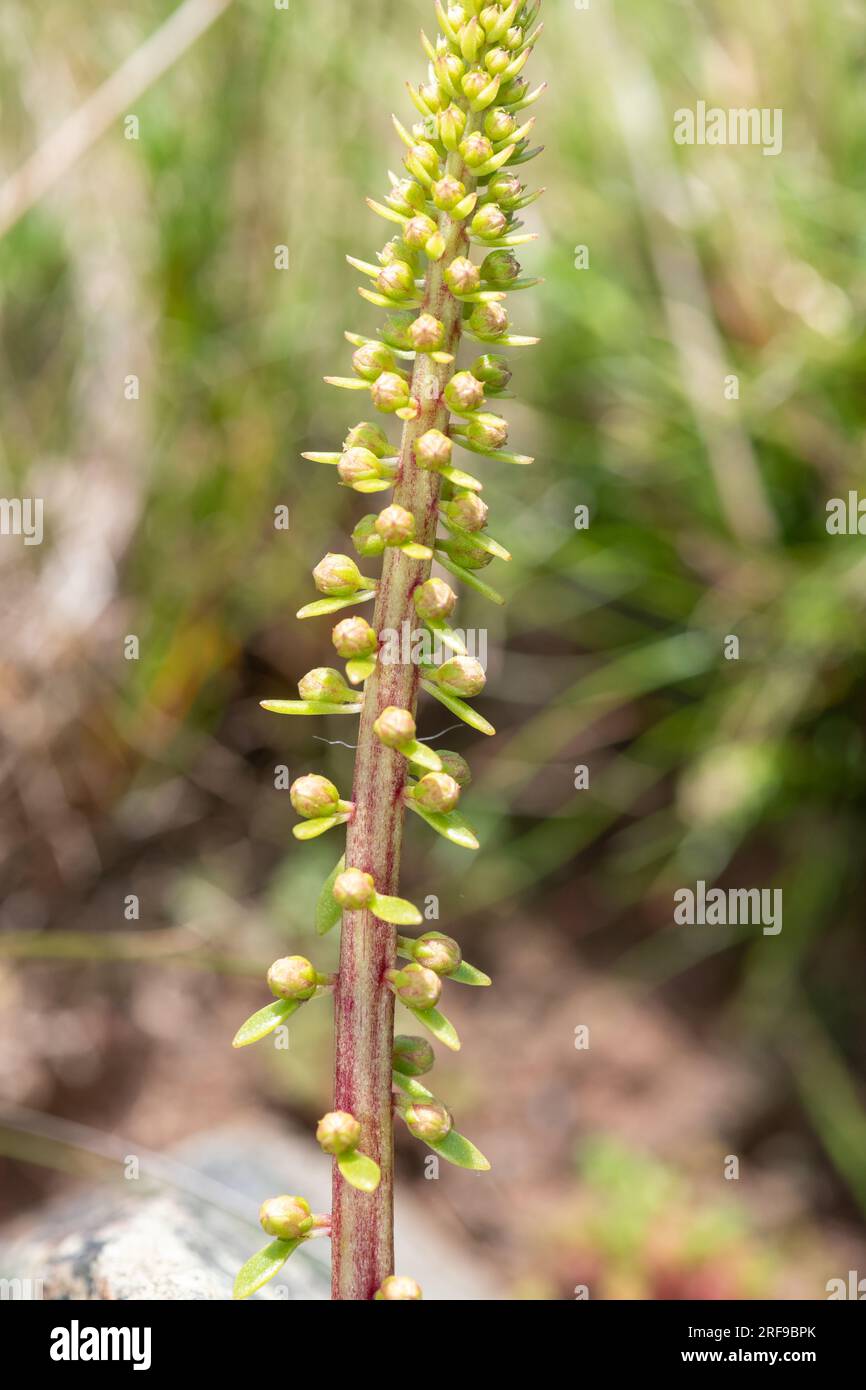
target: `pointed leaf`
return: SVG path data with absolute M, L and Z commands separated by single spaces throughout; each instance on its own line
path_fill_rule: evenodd
M 289 1018 L 300 1006 L 301 1001 L 295 1000 L 277 999 L 255 1013 L 246 1020 L 237 1031 L 232 1043 L 233 1048 L 239 1048 L 258 1041 L 272 1032 Z
M 415 560 L 424 560 L 432 558 L 433 551 L 427 546 L 414 542 L 408 542 L 403 544 L 399 548 L 402 553 Z
M 293 827 L 292 833 L 295 838 L 302 841 L 313 839 L 339 824 L 345 824 L 349 818 L 348 814 L 341 814 L 337 815 L 316 817 L 301 822 Z
M 442 764 L 438 755 L 434 750 L 418 740 L 412 740 L 401 746 L 399 751 L 414 765 L 423 768 L 425 772 L 441 772 Z
M 356 1150 L 337 1156 L 337 1165 L 344 1179 L 354 1187 L 361 1191 L 368 1193 L 374 1192 L 379 1185 L 381 1178 L 381 1172 L 379 1166 L 372 1159 Z
M 375 589 L 359 590 L 348 596 L 330 596 L 316 600 L 306 605 L 295 616 L 301 619 L 329 614 L 356 603 L 367 601 L 375 596 Z M 386 487 L 392 484 L 384 483 Z
M 433 633 L 437 635 L 441 644 L 459 655 L 467 655 L 467 648 L 461 637 L 441 619 L 425 619 L 426 625 Z
M 467 962 L 463 961 L 456 969 L 448 974 L 446 978 L 459 983 L 474 986 L 489 986 L 493 983 L 490 977 Z
M 345 855 L 342 855 L 322 886 L 317 900 L 314 917 L 315 928 L 318 935 L 324 935 L 334 927 L 340 920 L 342 913 L 342 909 L 333 896 L 333 888 L 339 874 L 345 869 Z
M 376 666 L 375 657 L 350 659 L 346 664 L 346 674 L 352 684 L 359 684 L 366 680 L 373 672 Z
M 235 1279 L 233 1297 L 239 1300 L 246 1299 L 259 1290 L 278 1273 L 294 1250 L 302 1243 L 300 1239 L 283 1240 L 277 1239 L 251 1257 L 242 1267 Z
M 351 484 L 343 484 L 350 487 L 354 490 L 366 494 L 384 491 L 394 486 L 394 480 L 386 478 L 374 478 L 370 479 L 364 479 Z
M 446 466 L 437 470 L 441 476 L 459 488 L 463 488 L 472 491 L 479 492 L 483 490 L 482 483 L 472 475 L 452 466 Z M 462 443 L 460 439 L 455 436 L 455 442 Z
M 421 684 L 423 689 L 432 695 L 467 724 L 471 727 L 484 734 L 490 736 L 495 734 L 495 728 L 482 715 L 472 708 L 468 703 L 444 690 L 437 684 L 430 681 L 422 680 Z
M 370 389 L 370 383 L 364 380 L 357 378 L 327 376 L 322 379 L 327 383 L 344 389 L 357 391 Z
M 398 897 L 375 894 L 370 904 L 370 909 L 377 918 L 392 924 L 402 926 L 419 925 L 423 920 L 422 913 L 410 902 Z
M 452 843 L 461 847 L 474 850 L 479 849 L 479 843 L 473 830 L 456 811 L 445 813 L 426 811 L 410 798 L 404 803 L 418 815 L 432 828 Z
M 362 708 L 361 703 L 302 700 L 285 700 L 273 699 L 260 701 L 260 706 L 267 711 L 280 714 L 297 715 L 317 715 L 358 713 Z
M 433 1093 L 416 1078 L 406 1076 L 398 1072 L 394 1071 L 392 1075 L 394 1085 L 414 1101 L 428 1103 L 436 1099 Z
M 343 455 L 338 452 L 316 452 L 308 451 L 302 453 L 300 456 L 309 461 L 332 465 L 337 465 Z
M 467 1139 L 452 1129 L 444 1139 L 439 1141 L 424 1141 L 430 1149 L 451 1163 L 457 1166 L 476 1171 L 489 1171 L 491 1166 L 483 1154 Z
M 446 552 L 437 549 L 436 558 L 440 564 L 469 587 L 474 589 L 490 601 L 498 605 L 504 605 L 505 601 L 502 596 L 483 581 L 478 578 L 475 573 L 464 568 L 451 559 Z
M 460 1041 L 455 1028 L 436 1008 L 432 1007 L 424 1010 L 411 1008 L 409 1010 L 417 1020 L 430 1031 L 434 1038 L 452 1051 L 460 1051 Z

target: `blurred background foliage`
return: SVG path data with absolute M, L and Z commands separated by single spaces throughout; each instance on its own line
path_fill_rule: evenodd
M 466 1037 L 459 1065 L 445 1059 L 443 1091 L 496 1165 L 489 1185 L 445 1176 L 429 1200 L 477 1257 L 495 1259 L 515 1297 L 562 1298 L 584 1281 L 608 1297 L 822 1296 L 825 1281 L 866 1256 L 862 882 L 866 577 L 863 537 L 827 535 L 825 504 L 861 484 L 866 273 L 866 22 L 857 4 L 621 0 L 583 10 L 547 0 L 545 37 L 530 72 L 551 84 L 537 111 L 545 152 L 526 172 L 548 192 L 526 217 L 539 238 L 522 261 L 545 285 L 514 300 L 517 331 L 541 334 L 541 347 L 513 354 L 512 441 L 537 458 L 532 472 L 481 463 L 495 534 L 515 555 L 496 577 L 509 606 L 494 612 L 467 593 L 461 623 L 488 629 L 489 684 L 484 703 L 500 737 L 448 734 L 476 772 L 467 802 L 484 847 L 472 860 L 410 825 L 405 856 L 406 896 L 440 895 L 441 920 L 499 987 L 452 1010 Z M 376 312 L 358 299 L 346 252 L 366 257 L 385 237 L 362 199 L 381 195 L 400 154 L 389 111 L 408 117 L 403 81 L 422 72 L 417 29 L 436 25 L 427 3 L 237 0 L 133 107 L 139 139 L 118 120 L 1 239 L 2 493 L 45 498 L 46 544 L 3 537 L 0 804 L 5 842 L 0 1079 L 10 1114 L 2 1143 L 9 1208 L 37 1202 L 59 1181 L 48 1140 L 21 1149 L 21 1106 L 131 1136 L 154 1148 L 227 1117 L 273 1107 L 307 1122 L 327 1107 L 330 1019 L 305 1010 L 288 1057 L 229 1053 L 235 1023 L 261 999 L 260 968 L 288 948 L 311 950 L 327 970 L 337 942 L 313 943 L 310 907 L 334 856 L 331 843 L 295 844 L 287 793 L 274 788 L 275 764 L 351 782 L 348 721 L 278 721 L 257 708 L 328 656 L 327 625 L 293 621 L 320 555 L 337 548 L 366 505 L 299 453 L 338 447 L 354 409 L 320 380 L 349 366 L 342 330 L 371 331 Z M 7 1 L 0 16 L 3 173 L 8 176 L 158 25 L 174 6 Z M 695 882 L 783 888 L 784 928 L 673 926 L 673 891 Z M 697 103 L 782 108 L 784 151 L 674 145 L 673 112 Z M 411 1142 L 399 1155 L 407 1182 L 422 1177 L 421 1157 Z M 422 734 L 444 728 L 440 707 L 422 710 Z M 740 1182 L 723 1181 L 725 1155 L 740 1156 Z M 290 508 L 288 533 L 272 524 L 278 505 Z M 139 637 L 139 659 L 123 658 L 127 635 Z

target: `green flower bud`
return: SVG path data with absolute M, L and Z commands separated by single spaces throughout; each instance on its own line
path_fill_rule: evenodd
M 486 683 L 486 678 L 483 667 L 477 659 L 469 656 L 454 656 L 437 668 L 434 678 L 443 689 L 460 697 L 471 697 L 481 693 Z
M 361 585 L 362 577 L 353 560 L 345 555 L 328 552 L 312 572 L 316 588 L 321 593 L 330 596 L 348 596 L 356 592 Z
M 398 504 L 392 504 L 380 512 L 375 521 L 375 529 L 385 544 L 398 545 L 411 541 L 415 533 L 415 520 L 410 512 Z
M 340 459 L 337 466 L 341 481 L 351 486 L 356 482 L 365 480 L 379 476 L 381 470 L 377 456 L 368 449 L 359 447 L 352 447 L 345 452 Z
M 423 312 L 409 325 L 408 336 L 412 349 L 423 352 L 439 350 L 443 345 L 445 334 L 444 324 L 430 313 Z
M 438 754 L 443 770 L 455 780 L 461 788 L 469 784 L 472 780 L 471 771 L 467 762 L 462 756 L 452 750 L 439 750 Z
M 359 555 L 366 558 L 381 555 L 384 549 L 385 543 L 383 539 L 376 529 L 376 514 L 367 514 L 358 521 L 351 534 L 351 539 L 354 546 Z
M 459 33 L 459 45 L 463 59 L 468 63 L 474 63 L 485 41 L 484 31 L 478 19 L 473 16 L 468 22 L 463 25 Z
M 460 144 L 459 151 L 467 167 L 471 169 L 477 168 L 482 165 L 493 156 L 494 151 L 492 143 L 486 136 L 479 132 L 471 132 Z
M 297 683 L 301 700 L 338 702 L 357 699 L 357 693 L 349 689 L 340 672 L 332 668 L 321 667 L 312 669 Z
M 491 83 L 491 75 L 479 68 L 472 68 L 461 78 L 461 88 L 469 103 L 477 103 Z M 488 100 L 493 100 L 492 93 L 488 95 Z
M 310 961 L 301 956 L 289 956 L 277 960 L 270 966 L 267 976 L 268 985 L 275 997 L 284 999 L 305 1001 L 312 997 L 317 987 L 317 973 Z
M 455 534 L 446 540 L 436 541 L 438 545 L 458 564 L 463 568 L 469 570 L 476 570 L 483 569 L 492 562 L 493 557 L 491 553 L 479 546 L 470 535 Z
M 419 85 L 418 94 L 430 113 L 434 114 L 440 111 L 444 103 L 444 98 L 437 83 L 427 83 Z
M 466 124 L 466 113 L 459 107 L 451 103 L 438 117 L 438 132 L 440 140 L 447 150 L 452 151 L 456 150 L 463 135 Z
M 501 337 L 507 330 L 509 323 L 507 312 L 501 303 L 493 301 L 476 305 L 468 321 L 470 330 L 482 338 L 494 338 Z
M 465 413 L 477 410 L 483 402 L 484 396 L 483 385 L 468 371 L 462 371 L 455 374 L 447 384 L 444 393 L 444 398 L 449 408 L 460 413 Z
M 496 172 L 487 185 L 487 194 L 488 198 L 499 203 L 504 210 L 513 210 L 524 190 L 519 178 L 516 174 L 503 170 Z
M 461 964 L 462 954 L 459 945 L 454 939 L 437 932 L 423 934 L 416 942 L 414 959 L 420 964 L 440 975 L 448 975 Z
M 381 293 L 395 300 L 406 299 L 414 290 L 414 270 L 405 260 L 393 260 L 388 264 L 384 265 L 376 277 L 376 284 Z
M 524 33 L 523 29 L 517 26 L 513 26 L 506 31 L 502 39 L 502 46 L 511 52 L 513 52 L 520 47 L 523 41 Z
M 441 620 L 447 618 L 457 604 L 457 596 L 447 583 L 439 578 L 431 577 L 413 591 L 413 600 L 416 611 L 422 620 Z
M 501 9 L 495 4 L 489 4 L 482 9 L 479 17 L 486 34 L 489 33 L 499 23 L 501 16 Z
M 290 789 L 291 804 L 298 814 L 306 818 L 315 818 L 335 814 L 340 800 L 338 789 L 326 778 L 317 774 L 307 774 L 295 780 Z
M 512 54 L 506 49 L 502 47 L 495 47 L 488 52 L 484 60 L 486 69 L 491 76 L 501 75 L 512 61 Z
M 517 127 L 517 120 L 510 112 L 500 107 L 495 107 L 487 113 L 484 123 L 484 132 L 495 144 L 506 140 L 513 134 Z
M 471 225 L 472 234 L 485 240 L 496 240 L 503 234 L 508 224 L 508 218 L 495 203 L 485 203 L 473 217 Z
M 421 1288 L 415 1280 L 405 1276 L 398 1276 L 394 1275 L 386 1278 L 374 1296 L 374 1301 L 392 1301 L 421 1300 L 423 1296 Z
M 410 790 L 411 797 L 424 809 L 431 812 L 446 813 L 454 809 L 459 800 L 460 788 L 456 781 L 447 774 L 431 772 L 422 777 Z
M 421 250 L 430 238 L 437 230 L 437 224 L 427 214 L 418 214 L 405 224 L 403 232 L 403 238 L 407 245 L 415 250 Z
M 383 372 L 371 386 L 371 397 L 376 407 L 384 413 L 392 413 L 407 406 L 410 399 L 409 385 L 403 378 L 395 373 Z
M 499 249 L 488 253 L 481 265 L 480 269 L 482 278 L 491 283 L 503 286 L 508 286 L 521 275 L 521 266 L 517 259 L 510 250 Z
M 422 140 L 412 146 L 406 157 L 406 161 L 412 172 L 420 169 L 432 177 L 437 177 L 440 171 L 440 165 L 439 156 L 434 146 L 428 142 Z
M 396 706 L 387 706 L 379 715 L 373 726 L 374 732 L 385 747 L 396 748 L 413 740 L 416 734 L 416 723 L 410 711 Z
M 464 531 L 475 532 L 486 527 L 489 509 L 487 505 L 477 493 L 467 490 L 459 492 L 443 506 L 446 516 Z
M 357 375 L 366 381 L 373 381 L 383 371 L 395 369 L 397 364 L 392 352 L 385 344 L 376 342 L 368 342 L 357 348 L 352 357 L 352 366 Z
M 451 212 L 466 195 L 466 189 L 464 183 L 447 173 L 432 185 L 431 193 L 435 206 L 443 211 Z
M 373 876 L 356 868 L 348 868 L 337 876 L 333 888 L 333 897 L 346 910 L 361 910 L 369 905 L 375 894 L 375 884 Z
M 344 1154 L 356 1148 L 361 1138 L 361 1125 L 353 1115 L 344 1111 L 334 1111 L 326 1114 L 319 1121 L 316 1132 L 316 1138 L 324 1152 L 335 1156 Z
M 408 330 L 412 319 L 407 315 L 396 315 L 390 317 L 385 321 L 380 330 L 382 338 L 394 348 L 409 352 L 412 348 Z
M 302 1197 L 284 1195 L 267 1199 L 262 1205 L 259 1212 L 259 1220 L 266 1233 L 275 1238 L 287 1240 L 300 1238 L 312 1229 L 314 1221 L 309 1204 Z
M 527 79 L 521 76 L 517 76 L 500 89 L 498 96 L 502 105 L 512 105 L 522 100 L 527 94 L 529 85 Z
M 476 359 L 472 364 L 470 370 L 475 377 L 483 383 L 488 392 L 495 395 L 506 389 L 511 379 L 512 374 L 505 358 L 499 355 L 491 354 L 486 354 Z
M 423 1103 L 416 1103 L 408 1106 L 404 1112 L 404 1117 L 408 1128 L 414 1137 L 424 1141 L 437 1142 L 443 1140 L 451 1130 L 453 1122 L 450 1114 L 444 1105 L 437 1101 Z
M 358 615 L 342 619 L 332 630 L 332 642 L 339 656 L 348 660 L 372 655 L 377 650 L 378 640 L 376 632 L 363 616 Z
M 415 270 L 415 253 L 405 242 L 401 234 L 390 239 L 384 246 L 381 251 L 377 253 L 377 257 L 383 267 L 387 267 L 403 261 Z
M 463 61 L 457 54 L 450 52 L 441 52 L 434 67 L 438 76 L 441 70 L 448 79 L 452 87 L 458 87 L 465 70 L 465 65 Z
M 443 467 L 449 464 L 453 448 L 452 441 L 442 432 L 437 429 L 429 429 L 415 441 L 414 450 L 416 460 L 420 466 L 434 469 Z
M 455 294 L 468 294 L 473 292 L 479 287 L 481 276 L 480 269 L 467 257 L 460 256 L 453 259 L 444 272 L 444 279 L 450 290 Z
M 441 980 L 435 973 L 411 961 L 404 969 L 385 972 L 386 976 L 398 997 L 405 1003 L 414 1008 L 422 1009 L 433 1007 L 439 1000 L 442 990 Z
M 397 1035 L 394 1039 L 392 1068 L 402 1075 L 416 1077 L 426 1074 L 433 1068 L 435 1061 L 435 1054 L 430 1043 L 425 1038 L 409 1035 Z
M 377 458 L 389 456 L 393 451 L 390 442 L 380 428 L 375 424 L 362 421 L 353 427 L 349 432 L 344 441 L 343 447 L 347 450 L 359 448 L 369 451 Z
M 413 179 L 403 178 L 391 190 L 387 200 L 392 207 L 406 216 L 412 216 L 415 212 L 424 210 L 426 205 L 426 194 L 420 184 Z
M 474 443 L 482 447 L 496 450 L 503 448 L 508 438 L 508 426 L 506 421 L 501 417 L 491 414 L 485 414 L 481 417 L 470 420 L 466 428 L 467 437 Z

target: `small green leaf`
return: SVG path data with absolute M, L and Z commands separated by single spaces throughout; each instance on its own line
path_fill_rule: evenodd
M 490 977 L 467 962 L 463 961 L 456 969 L 448 974 L 446 978 L 459 983 L 474 986 L 489 986 L 492 982 Z
M 467 1139 L 452 1129 L 444 1139 L 439 1141 L 424 1141 L 430 1149 L 456 1166 L 477 1171 L 489 1171 L 491 1166 L 483 1154 Z
M 342 913 L 342 909 L 333 896 L 333 889 L 336 879 L 345 867 L 345 854 L 340 858 L 323 885 L 316 904 L 314 919 L 317 934 L 324 935 L 334 927 L 340 920 Z
M 410 902 L 398 897 L 375 894 L 370 904 L 370 909 L 377 918 L 392 924 L 402 926 L 419 925 L 423 920 L 422 913 Z
M 468 538 L 479 548 L 492 555 L 505 561 L 510 561 L 512 556 L 505 548 L 482 531 L 470 532 L 456 525 L 446 516 L 439 516 L 443 523 L 448 530 L 461 537 Z
M 394 480 L 386 478 L 373 478 L 358 481 L 347 485 L 356 491 L 367 494 L 384 491 L 394 486 Z
M 350 659 L 346 663 L 346 673 L 350 681 L 354 685 L 362 683 L 372 674 L 376 667 L 376 661 L 374 657 Z
M 432 558 L 433 551 L 428 547 L 416 542 L 408 542 L 403 544 L 399 548 L 402 553 L 415 560 L 426 560 Z
M 233 1297 L 238 1300 L 246 1299 L 259 1290 L 278 1273 L 294 1250 L 302 1243 L 300 1239 L 285 1240 L 277 1239 L 251 1257 L 242 1267 L 235 1279 Z
M 456 1030 L 449 1020 L 434 1007 L 426 1009 L 415 1009 L 410 1007 L 409 1010 L 417 1020 L 425 1026 L 437 1040 L 452 1051 L 460 1051 L 460 1041 Z
M 413 764 L 423 768 L 425 772 L 429 771 L 440 772 L 442 768 L 441 760 L 435 751 L 417 740 L 411 740 L 401 746 L 399 751 Z
M 491 736 L 495 734 L 495 728 L 485 718 L 466 702 L 444 690 L 435 682 L 422 680 L 421 684 L 423 689 L 433 696 L 471 727 L 484 734 Z
M 331 816 L 315 817 L 301 822 L 293 827 L 292 833 L 297 840 L 305 841 L 317 837 L 337 825 L 344 824 L 349 820 L 349 814 L 340 814 Z
M 324 464 L 335 465 L 339 464 L 342 454 L 338 452 L 316 452 L 308 451 L 301 454 L 304 459 Z
M 295 1000 L 277 999 L 255 1013 L 246 1020 L 237 1031 L 232 1043 L 233 1048 L 239 1048 L 258 1041 L 272 1032 L 289 1018 L 300 1006 L 301 1001 Z
M 326 376 L 322 379 L 327 383 L 345 389 L 357 391 L 370 389 L 370 385 L 367 381 L 356 378 L 351 378 L 331 376 Z
M 361 703 L 343 702 L 271 699 L 260 701 L 260 706 L 267 711 L 280 714 L 301 715 L 351 714 L 360 712 L 362 708 Z
M 429 1103 L 436 1099 L 433 1093 L 418 1080 L 401 1074 L 396 1071 L 392 1073 L 394 1085 L 413 1101 Z
M 371 1193 L 375 1191 L 379 1185 L 381 1178 L 381 1172 L 379 1166 L 372 1159 L 356 1150 L 352 1151 L 337 1156 L 337 1165 L 344 1179 L 354 1187 L 364 1192 Z
M 439 637 L 441 644 L 458 655 L 467 655 L 468 653 L 466 645 L 456 632 L 454 632 L 442 619 L 425 619 L 426 626 Z
M 482 491 L 482 483 L 472 475 L 455 467 L 448 465 L 436 470 L 447 480 L 457 487 L 477 492 Z M 463 443 L 459 438 L 454 442 Z
M 474 832 L 458 812 L 453 811 L 446 813 L 430 812 L 419 806 L 412 798 L 406 800 L 406 806 L 420 816 L 432 828 L 452 843 L 461 847 L 474 850 L 479 849 L 479 842 Z
M 502 596 L 483 581 L 479 579 L 475 573 L 466 569 L 455 562 L 443 551 L 437 548 L 436 557 L 440 564 L 469 587 L 474 589 L 496 605 L 502 605 L 506 602 Z
M 375 589 L 359 590 L 350 595 L 344 596 L 332 596 L 313 601 L 297 612 L 296 617 L 300 619 L 328 614 L 356 603 L 367 601 L 375 596 Z M 384 486 L 391 486 L 387 482 Z

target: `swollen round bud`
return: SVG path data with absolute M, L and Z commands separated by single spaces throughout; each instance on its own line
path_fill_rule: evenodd
M 433 1068 L 435 1061 L 435 1054 L 431 1045 L 425 1038 L 409 1035 L 398 1035 L 394 1037 L 392 1066 L 394 1070 L 402 1075 L 416 1077 L 426 1074 Z
M 280 999 L 305 1001 L 312 997 L 317 987 L 317 977 L 315 969 L 310 961 L 301 956 L 289 956 L 277 960 L 270 966 L 267 976 L 267 983 L 273 994 Z
M 461 964 L 462 954 L 458 943 L 452 938 L 436 932 L 430 932 L 423 935 L 416 940 L 414 959 L 420 964 L 440 975 L 448 975 Z
M 461 78 L 461 87 L 464 94 L 471 104 L 477 102 L 483 97 L 486 90 L 490 85 L 491 76 L 480 68 L 472 68 Z M 490 92 L 484 100 L 486 106 L 493 98 L 494 93 Z
M 373 381 L 383 371 L 395 369 L 397 364 L 392 352 L 385 344 L 377 342 L 368 342 L 357 348 L 352 357 L 352 367 L 356 374 L 364 380 Z
M 524 32 L 522 28 L 518 26 L 512 26 L 506 32 L 502 39 L 502 45 L 512 52 L 520 47 L 523 42 Z
M 489 4 L 483 8 L 479 16 L 481 24 L 487 35 L 498 25 L 501 18 L 501 11 L 496 4 Z
M 351 536 L 352 543 L 360 556 L 367 558 L 381 555 L 386 543 L 376 529 L 376 515 L 372 513 L 362 517 L 353 529 Z
M 491 75 L 501 75 L 512 61 L 512 55 L 508 50 L 502 47 L 497 47 L 490 50 L 485 57 L 485 66 Z
M 386 1278 L 374 1296 L 374 1301 L 394 1301 L 421 1300 L 423 1296 L 420 1285 L 411 1277 L 391 1275 Z
M 469 784 L 472 780 L 471 771 L 467 762 L 462 756 L 452 750 L 439 750 L 438 754 L 443 771 L 452 777 L 461 788 Z
M 467 437 L 474 443 L 484 448 L 496 450 L 502 448 L 508 440 L 508 424 L 502 417 L 487 413 L 483 418 L 470 420 L 466 428 Z M 495 306 L 479 306 L 483 307 L 497 307 Z
M 373 452 L 363 447 L 352 447 L 343 453 L 338 463 L 338 473 L 342 482 L 351 485 L 358 482 L 379 476 L 379 460 Z
M 392 347 L 404 351 L 411 351 L 412 347 L 408 331 L 411 320 L 408 314 L 388 316 L 380 330 L 382 338 Z
M 482 383 L 475 378 L 471 372 L 463 370 L 455 374 L 446 385 L 444 392 L 444 396 L 446 403 L 451 409 L 460 413 L 465 413 L 477 410 L 484 401 L 484 391 Z
M 411 790 L 411 797 L 424 809 L 431 812 L 446 813 L 454 809 L 459 800 L 460 790 L 458 783 L 446 773 L 426 773 Z
M 344 449 L 350 451 L 355 448 L 371 452 L 375 458 L 381 458 L 390 455 L 393 451 L 389 440 L 382 430 L 373 423 L 362 421 L 355 425 L 348 433 L 343 444 Z
M 404 1113 L 405 1122 L 413 1136 L 421 1140 L 434 1143 L 443 1140 L 452 1128 L 452 1118 L 446 1107 L 437 1101 L 422 1103 L 416 1103 L 408 1106 Z
M 523 187 L 518 176 L 511 172 L 500 170 L 492 177 L 487 186 L 487 194 L 490 199 L 499 203 L 502 208 L 509 211 L 514 209 L 523 192 Z
M 468 656 L 454 656 L 437 668 L 435 672 L 435 680 L 443 689 L 460 697 L 471 697 L 481 693 L 486 683 L 486 676 L 482 665 L 476 658 Z
M 415 720 L 409 710 L 394 706 L 388 706 L 380 713 L 373 726 L 374 732 L 384 747 L 397 748 L 415 738 L 416 730 Z
M 324 1152 L 336 1156 L 344 1154 L 356 1148 L 361 1138 L 361 1125 L 350 1112 L 334 1111 L 326 1114 L 319 1120 L 316 1132 L 316 1138 Z
M 441 348 L 444 341 L 445 331 L 444 326 L 441 321 L 431 314 L 425 312 L 419 315 L 408 327 L 408 339 L 413 349 L 417 351 L 435 351 Z
M 259 1220 L 265 1232 L 275 1238 L 287 1240 L 300 1238 L 312 1229 L 314 1221 L 309 1204 L 302 1197 L 283 1195 L 267 1199 L 260 1207 Z
M 484 124 L 484 133 L 495 143 L 507 140 L 514 132 L 517 127 L 517 121 L 513 114 L 500 107 L 489 110 L 485 117 Z
M 293 807 L 298 814 L 306 818 L 313 818 L 335 814 L 340 800 L 338 789 L 326 778 L 317 774 L 307 774 L 293 781 L 290 790 L 290 798 Z
M 476 570 L 483 569 L 492 562 L 493 557 L 491 553 L 483 548 L 472 538 L 471 534 L 461 534 L 457 533 L 447 539 L 438 543 L 455 562 L 465 569 L 470 570 Z
M 507 331 L 509 324 L 507 311 L 500 302 L 487 302 L 475 305 L 468 322 L 470 330 L 482 338 L 499 338 Z
M 426 214 L 417 214 L 404 225 L 403 232 L 403 239 L 407 246 L 414 250 L 421 250 L 437 230 L 437 224 Z
M 377 649 L 378 641 L 376 632 L 360 614 L 341 620 L 332 631 L 332 642 L 339 656 L 348 660 L 372 655 Z
M 464 531 L 473 532 L 483 529 L 487 523 L 489 508 L 477 493 L 463 489 L 444 505 L 443 509 L 449 520 Z
M 453 447 L 451 439 L 438 429 L 429 429 L 415 441 L 414 450 L 416 460 L 420 466 L 434 469 L 447 466 L 450 461 Z
M 367 907 L 375 895 L 375 883 L 372 875 L 356 868 L 348 868 L 338 875 L 333 886 L 333 896 L 340 906 L 348 910 L 361 910 Z
M 432 185 L 431 194 L 435 206 L 441 210 L 450 212 L 459 204 L 466 195 L 466 189 L 464 184 L 453 176 L 447 173 Z
M 485 258 L 480 267 L 482 278 L 493 284 L 507 286 L 513 283 L 519 276 L 521 272 L 521 266 L 517 259 L 510 250 L 498 249 L 489 253 Z
M 451 261 L 444 273 L 444 278 L 449 289 L 455 294 L 467 294 L 472 293 L 479 287 L 481 276 L 479 268 L 468 257 L 458 256 Z
M 412 541 L 415 533 L 415 521 L 413 515 L 403 507 L 395 503 L 383 509 L 375 520 L 375 529 L 384 544 L 399 545 Z
M 409 385 L 402 376 L 392 372 L 383 372 L 371 386 L 371 397 L 377 408 L 385 413 L 392 413 L 407 406 L 410 398 Z
M 340 672 L 332 668 L 321 667 L 312 669 L 298 682 L 298 689 L 301 700 L 337 702 L 356 699 L 356 695 L 346 684 Z
M 443 105 L 444 99 L 437 83 L 426 83 L 419 86 L 418 93 L 421 99 L 431 114 L 437 113 Z
M 426 196 L 424 190 L 418 182 L 410 178 L 403 178 L 391 189 L 388 196 L 391 204 L 397 210 L 407 216 L 412 216 L 414 212 L 424 210 L 426 203 Z
M 461 108 L 452 103 L 438 115 L 437 127 L 439 139 L 446 149 L 451 151 L 456 150 L 465 130 L 466 122 L 466 114 Z
M 500 102 L 505 105 L 512 105 L 523 100 L 527 94 L 529 86 L 527 79 L 521 76 L 517 76 L 509 81 L 505 86 L 501 87 L 498 94 Z
M 505 358 L 500 355 L 492 354 L 485 354 L 477 358 L 472 364 L 470 370 L 475 377 L 483 383 L 489 393 L 496 394 L 506 389 L 511 379 L 512 373 Z
M 473 235 L 482 239 L 493 241 L 502 236 L 508 225 L 507 215 L 494 203 L 485 203 L 474 216 L 471 223 L 471 231 Z
M 348 596 L 356 592 L 361 585 L 362 577 L 353 560 L 346 555 L 328 552 L 313 570 L 313 577 L 317 591 L 330 596 Z
M 457 604 L 457 596 L 446 582 L 436 577 L 431 577 L 413 591 L 413 602 L 418 616 L 423 620 L 442 620 L 448 617 Z
M 412 267 L 403 260 L 394 260 L 382 267 L 376 278 L 376 284 L 381 293 L 396 300 L 405 299 L 414 289 L 414 273 Z
M 419 141 L 411 147 L 407 155 L 407 159 L 411 160 L 429 175 L 434 177 L 438 174 L 440 166 L 439 155 L 433 145 L 426 141 Z
M 471 169 L 478 168 L 493 156 L 493 146 L 489 138 L 479 132 L 473 132 L 464 138 L 459 147 L 459 151 L 466 165 Z
M 397 996 L 405 1003 L 414 1008 L 423 1009 L 433 1007 L 439 1000 L 442 990 L 442 982 L 434 972 L 414 962 L 411 962 L 400 970 L 387 972 L 387 977 L 393 984 Z

